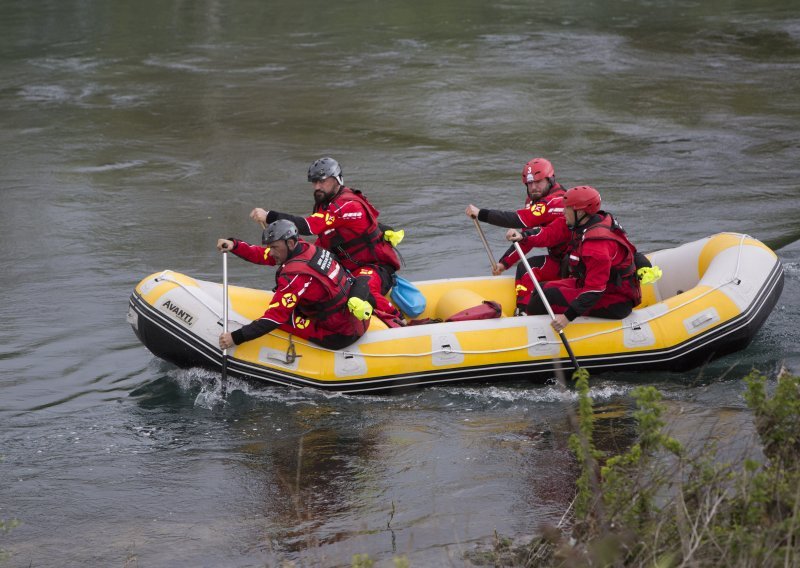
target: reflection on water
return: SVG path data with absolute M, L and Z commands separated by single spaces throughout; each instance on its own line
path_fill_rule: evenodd
M 0 519 L 18 517 L 23 524 L 0 538 L 0 547 L 11 551 L 10 565 L 274 565 L 291 558 L 308 565 L 348 565 L 357 551 L 382 559 L 408 553 L 415 565 L 459 565 L 461 550 L 499 535 L 528 536 L 543 522 L 558 523 L 572 498 L 575 465 L 567 447 L 567 410 L 576 397 L 552 386 L 521 384 L 452 386 L 363 398 L 233 383 L 223 404 L 214 374 L 177 370 L 147 354 L 124 321 L 132 286 L 147 274 L 169 268 L 211 281 L 221 278 L 214 244 L 221 235 L 256 239 L 261 230 L 246 218 L 254 205 L 305 214 L 313 203 L 304 174 L 311 159 L 332 153 L 343 165 L 347 182 L 365 191 L 387 222 L 405 229 L 405 275 L 416 280 L 488 272 L 482 245 L 463 212 L 466 203 L 515 210 L 524 200 L 519 167 L 534 155 L 549 156 L 563 185 L 594 184 L 642 250 L 651 251 L 727 230 L 748 233 L 781 249 L 787 276 L 782 300 L 751 346 L 687 376 L 619 374 L 593 377 L 599 446 L 622 450 L 633 441 L 629 392 L 635 384 L 652 384 L 666 395 L 671 426 L 679 437 L 737 441 L 731 452 L 748 445 L 749 420 L 741 398 L 741 378 L 752 368 L 798 367 L 800 275 L 798 165 L 800 30 L 794 3 L 599 2 L 416 2 L 395 4 L 184 1 L 121 4 L 10 1 L 0 22 L 0 113 L 3 117 L 0 228 L 3 252 L 0 364 Z M 271 287 L 272 271 L 235 266 L 231 280 L 244 286 Z M 501 230 L 486 234 L 496 253 L 506 249 Z

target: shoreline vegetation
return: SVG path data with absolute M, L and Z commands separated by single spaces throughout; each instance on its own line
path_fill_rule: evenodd
M 598 451 L 593 442 L 593 418 L 587 371 L 575 372 L 578 396 L 577 427 L 569 442 L 580 466 L 575 498 L 562 526 L 541 526 L 537 537 L 523 545 L 497 535 L 492 550 L 469 552 L 464 558 L 472 566 L 534 567 L 647 566 L 666 568 L 687 566 L 772 567 L 800 566 L 800 377 L 782 371 L 773 388 L 766 376 L 754 369 L 746 378 L 744 398 L 753 416 L 764 459 L 742 458 L 732 463 L 722 460 L 713 444 L 707 443 L 701 448 L 687 448 L 666 433 L 660 393 L 654 387 L 637 387 L 632 393 L 637 408 L 633 415 L 637 426 L 636 442 L 623 453 L 609 456 Z

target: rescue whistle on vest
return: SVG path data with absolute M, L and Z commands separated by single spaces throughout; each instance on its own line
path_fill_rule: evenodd
M 359 320 L 363 321 L 368 319 L 372 316 L 373 308 L 370 303 L 362 299 L 355 297 L 351 297 L 347 303 L 348 310 Z
M 657 281 L 661 278 L 662 274 L 661 269 L 657 266 L 650 267 L 642 267 L 637 270 L 637 276 L 642 284 L 648 284 L 653 283 Z
M 393 247 L 397 247 L 404 238 L 404 230 L 395 231 L 393 230 L 385 230 L 383 238 L 390 243 Z

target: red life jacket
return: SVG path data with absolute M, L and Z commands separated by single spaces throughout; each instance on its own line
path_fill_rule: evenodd
M 311 318 L 324 319 L 331 314 L 341 310 L 345 310 L 352 284 L 349 273 L 338 263 L 335 257 L 330 251 L 303 241 L 298 241 L 303 250 L 289 259 L 276 274 L 276 281 L 279 276 L 304 275 L 311 277 L 322 286 L 326 293 L 327 299 L 310 301 L 301 296 L 298 297 L 298 304 L 303 314 Z
M 602 211 L 573 234 L 572 249 L 569 256 L 570 272 L 578 281 L 579 286 L 583 285 L 586 269 L 582 259 L 582 247 L 584 242 L 588 240 L 611 240 L 621 245 L 626 254 L 613 262 L 608 283 L 618 288 L 634 301 L 634 305 L 638 305 L 641 300 L 641 288 L 636 272 L 635 257 L 637 252 L 635 246 L 629 241 L 623 228 L 610 214 Z
M 345 227 L 338 228 L 333 231 L 319 235 L 316 245 L 332 251 L 346 263 L 357 266 L 372 265 L 383 265 L 389 267 L 394 271 L 399 270 L 401 265 L 398 254 L 391 245 L 383 237 L 383 231 L 379 226 L 377 219 L 379 212 L 366 198 L 360 191 L 343 186 L 328 204 L 316 206 L 314 212 L 325 210 L 339 210 L 346 202 L 355 201 L 362 205 L 366 212 L 369 225 L 365 233 L 359 233 Z

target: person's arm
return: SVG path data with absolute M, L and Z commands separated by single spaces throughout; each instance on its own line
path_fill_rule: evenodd
M 526 254 L 533 248 L 545 248 L 555 246 L 568 241 L 571 237 L 570 231 L 563 216 L 556 219 L 549 224 L 543 227 L 538 227 L 520 232 L 514 229 L 509 230 L 506 236 L 507 240 L 512 241 L 518 241 L 523 252 Z M 520 260 L 516 248 L 512 246 L 504 254 L 498 262 L 508 268 Z
M 496 226 L 508 228 L 522 228 L 525 226 L 520 219 L 516 211 L 506 211 L 486 209 L 479 209 L 477 216 L 479 221 L 488 223 Z
M 250 244 L 244 241 L 230 237 L 229 239 L 218 239 L 217 248 L 220 252 L 228 251 L 243 259 L 255 264 L 275 266 L 275 261 L 269 254 L 269 248 Z
M 311 217 L 304 217 L 281 212 L 275 211 L 269 211 L 266 216 L 268 224 L 280 219 L 290 220 L 297 227 L 299 235 L 308 236 L 314 234 L 320 234 L 314 232 L 310 225 L 309 220 Z M 314 214 L 313 216 L 321 214 Z
M 249 216 L 252 220 L 264 226 L 279 219 L 285 219 L 293 222 L 298 229 L 299 234 L 307 236 L 312 234 L 305 217 L 269 210 L 261 208 L 254 208 L 251 212 Z
M 502 267 L 506 270 L 520 260 L 519 254 L 517 252 L 516 247 L 512 246 L 508 248 L 498 261 L 498 266 Z M 519 242 L 524 254 L 531 250 L 532 246 L 526 248 L 523 242 L 525 237 L 522 232 L 515 229 L 509 229 L 506 234 L 506 239 L 511 242 Z
M 297 304 L 299 295 L 312 278 L 301 275 L 293 275 L 289 278 L 279 277 L 278 286 L 267 309 L 259 319 L 231 333 L 233 342 L 237 345 L 260 337 L 270 332 L 289 321 Z

